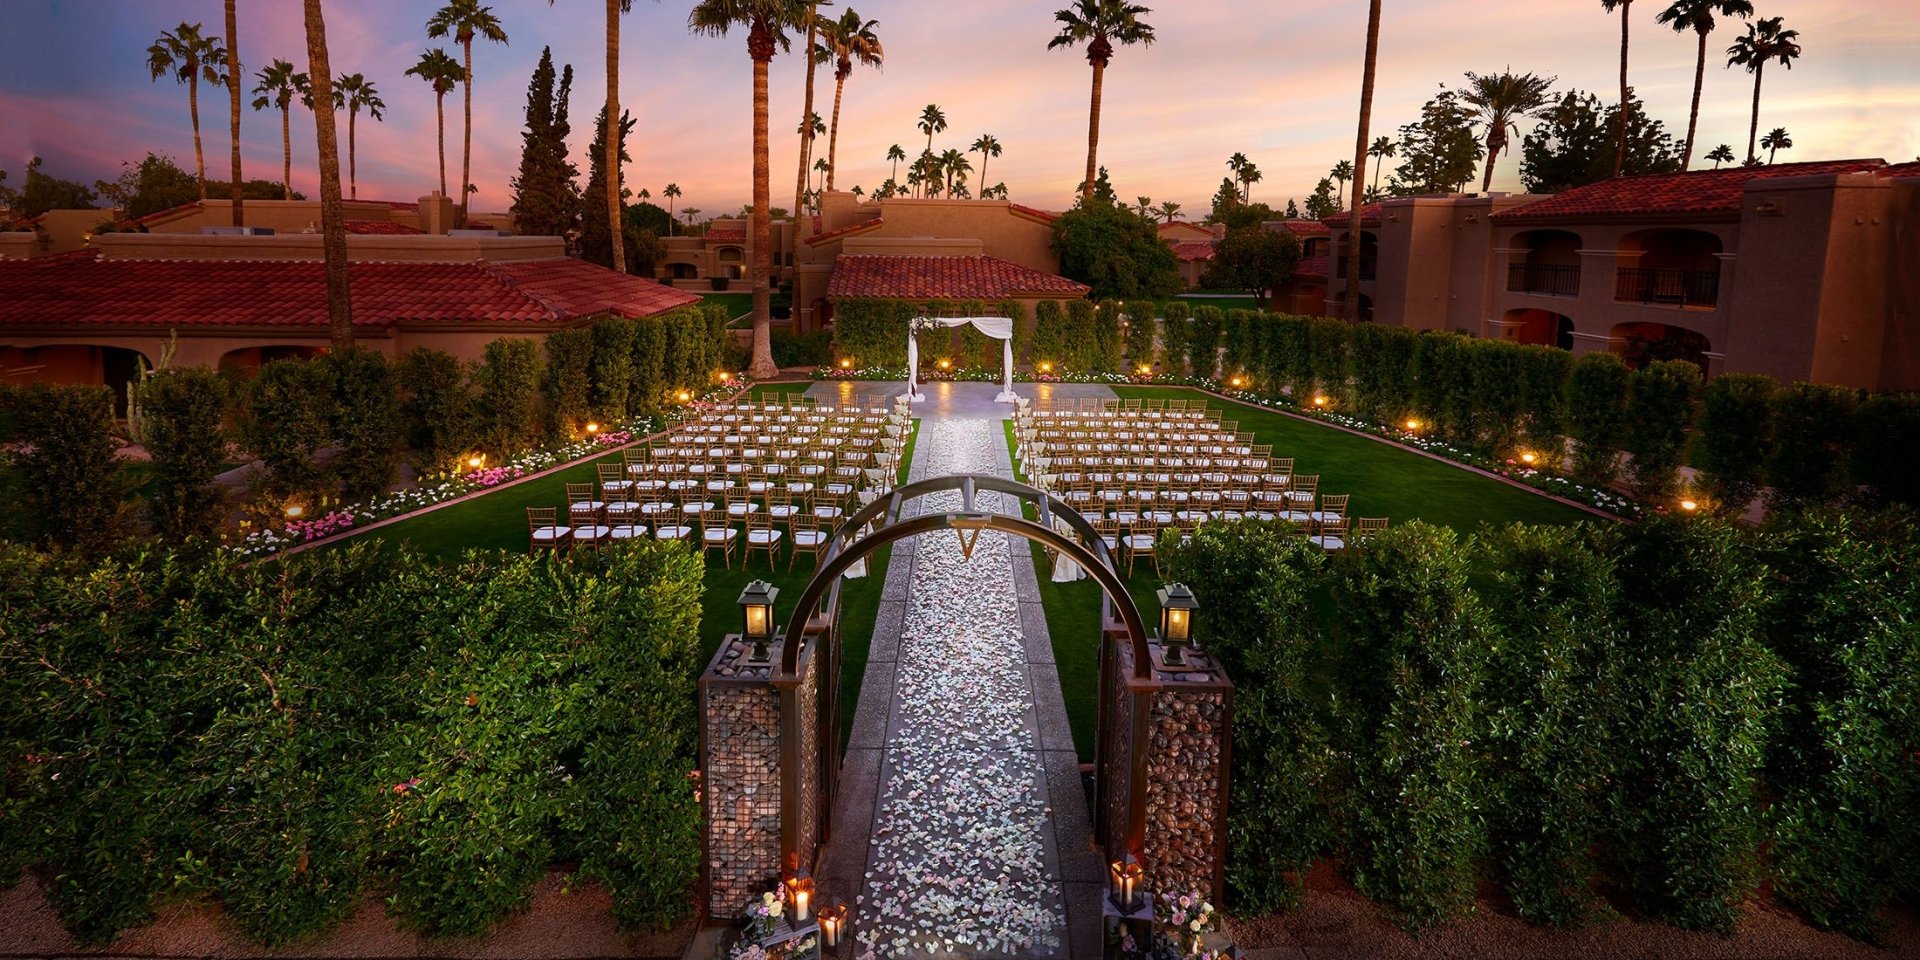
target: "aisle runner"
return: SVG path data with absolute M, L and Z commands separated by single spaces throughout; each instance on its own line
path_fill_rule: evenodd
M 889 725 L 882 784 L 857 937 L 883 958 L 937 954 L 1042 956 L 1064 954 L 1064 909 L 1059 878 L 1051 867 L 1053 843 L 1035 730 L 1019 615 L 1005 534 L 981 532 L 969 561 L 953 533 L 923 534 L 918 540 L 901 645 L 896 712 Z M 918 442 L 927 448 L 924 475 L 1004 473 L 997 450 L 1004 445 L 1001 422 L 993 420 L 926 420 Z M 957 492 L 927 496 L 922 512 L 956 509 L 961 501 Z M 978 496 L 981 509 L 1004 508 L 997 493 Z

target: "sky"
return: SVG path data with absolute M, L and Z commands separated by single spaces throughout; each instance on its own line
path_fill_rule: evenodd
M 1265 173 L 1252 198 L 1276 204 L 1305 196 L 1336 161 L 1352 155 L 1366 20 L 1364 0 L 1148 0 L 1156 43 L 1119 49 L 1106 73 L 1099 158 L 1122 197 L 1176 201 L 1202 215 L 1234 152 L 1245 152 Z M 837 186 L 873 188 L 891 173 L 884 154 L 896 142 L 914 156 L 926 141 L 914 124 L 924 104 L 939 103 L 952 125 L 933 146 L 964 148 L 988 132 L 1005 147 L 975 185 L 1005 182 L 1014 201 L 1059 210 L 1084 172 L 1090 69 L 1081 50 L 1047 50 L 1060 0 L 854 0 L 885 43 L 885 69 L 857 68 L 845 86 Z M 0 0 L 0 164 L 16 186 L 27 159 L 40 154 L 49 173 L 86 182 L 111 177 L 152 149 L 192 167 L 186 87 L 148 77 L 145 48 L 183 20 L 223 32 L 222 0 Z M 742 30 L 718 39 L 687 32 L 688 0 L 638 1 L 622 25 L 621 100 L 637 119 L 626 183 L 659 199 L 670 181 L 706 216 L 739 210 L 751 191 L 751 70 Z M 1796 145 L 1780 159 L 1920 158 L 1920 1 L 1861 5 L 1851 0 L 1756 0 L 1759 16 L 1781 16 L 1800 32 L 1805 54 L 1794 69 L 1766 71 L 1760 131 L 1787 126 Z M 1533 71 L 1612 100 L 1617 86 L 1619 21 L 1595 0 L 1385 0 L 1373 132 L 1409 123 L 1441 83 L 1458 84 L 1464 72 Z M 508 182 L 518 163 L 528 79 L 544 45 L 575 68 L 573 149 L 581 170 L 604 89 L 604 4 L 590 0 L 493 0 L 510 42 L 474 45 L 474 209 L 495 212 L 511 205 Z M 429 46 L 458 46 L 424 36 L 435 0 L 324 0 L 333 72 L 366 74 L 388 104 L 384 122 L 358 123 L 359 196 L 411 201 L 435 187 L 434 99 L 427 83 L 403 74 Z M 1695 43 L 1654 21 L 1662 0 L 1633 4 L 1632 80 L 1639 96 L 1677 138 L 1685 134 Z M 1710 38 L 1697 153 L 1723 141 L 1743 150 L 1752 95 L 1751 75 L 1724 67 L 1724 50 L 1742 30 L 1725 22 Z M 248 78 L 274 57 L 306 64 L 300 0 L 239 0 L 240 51 Z M 773 198 L 780 207 L 792 204 L 804 65 L 798 55 L 778 55 L 772 65 Z M 278 111 L 245 111 L 241 135 L 246 176 L 279 179 L 281 151 Z M 224 91 L 201 89 L 201 123 L 210 176 L 225 177 L 228 147 Z M 318 195 L 312 118 L 294 110 L 294 188 Z M 459 182 L 459 93 L 448 97 L 449 184 Z M 1493 189 L 1519 190 L 1517 151 L 1499 161 Z M 831 115 L 832 71 L 820 71 L 817 112 Z

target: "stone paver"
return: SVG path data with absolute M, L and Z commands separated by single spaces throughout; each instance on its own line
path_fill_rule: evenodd
M 1006 419 L 1011 416 L 1012 404 L 996 402 L 993 398 L 1000 391 L 997 383 L 969 382 L 921 383 L 926 400 L 914 404 L 914 415 L 929 419 Z M 820 381 L 810 386 L 805 393 L 823 404 L 846 405 L 858 399 L 879 398 L 890 404 L 891 399 L 905 393 L 906 382 L 844 381 Z M 1032 399 L 1059 402 L 1084 398 L 1107 400 L 1117 397 L 1110 387 L 1098 384 L 1015 383 L 1015 393 Z

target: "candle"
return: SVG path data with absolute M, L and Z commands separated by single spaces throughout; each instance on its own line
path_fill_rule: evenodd
M 803 887 L 794 891 L 795 922 L 806 920 L 809 916 L 810 892 Z
M 823 944 L 828 947 L 838 947 L 844 921 L 844 908 L 836 910 L 824 910 L 819 919 Z

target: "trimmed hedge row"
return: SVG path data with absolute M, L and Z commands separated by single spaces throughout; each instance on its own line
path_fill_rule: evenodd
M 1161 544 L 1168 577 L 1191 583 L 1202 605 L 1199 642 L 1222 658 L 1238 686 L 1227 878 L 1234 909 L 1254 914 L 1294 904 L 1314 860 L 1339 854 L 1363 892 L 1398 909 L 1411 927 L 1461 916 L 1483 877 L 1502 883 L 1524 918 L 1559 925 L 1581 924 L 1600 907 L 1602 885 L 1619 889 L 1650 915 L 1685 928 L 1728 931 L 1764 876 L 1815 924 L 1871 940 L 1890 901 L 1920 896 L 1913 865 L 1920 856 L 1920 657 L 1920 518 L 1898 507 L 1870 515 L 1815 509 L 1755 531 L 1717 518 L 1653 519 L 1634 526 L 1510 527 L 1467 538 L 1417 522 L 1393 528 L 1363 550 L 1327 558 L 1268 523 L 1207 524 L 1186 544 Z
M 580 876 L 607 886 L 623 925 L 660 928 L 688 915 L 698 868 L 695 695 L 702 565 L 685 550 L 650 544 L 616 552 L 597 568 L 475 552 L 450 571 L 420 559 L 357 546 L 248 567 L 215 550 L 142 550 L 94 564 L 0 546 L 0 884 L 35 869 L 63 923 L 86 943 L 102 943 L 150 918 L 162 899 L 217 898 L 248 937 L 281 944 L 331 928 L 374 894 L 405 927 L 430 934 L 476 935 L 525 905 L 533 886 L 554 863 L 578 863 Z

